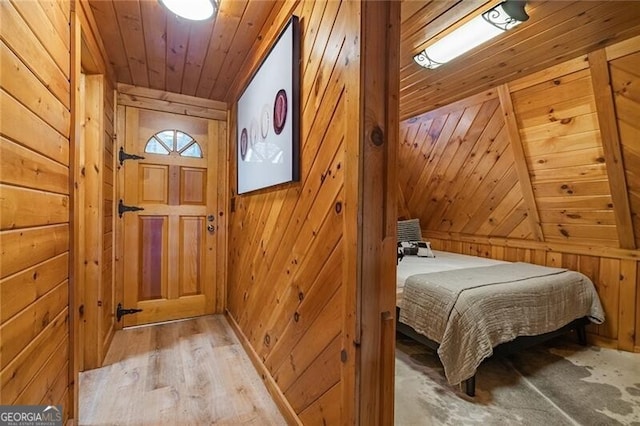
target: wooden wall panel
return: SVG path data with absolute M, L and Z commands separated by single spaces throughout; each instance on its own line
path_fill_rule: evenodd
M 50 42 L 55 43 L 55 39 L 46 38 L 41 42 L 33 30 L 39 23 L 29 21 L 35 17 L 29 15 L 23 16 L 11 2 L 1 2 L 0 7 L 0 37 L 22 61 L 24 65 L 31 70 L 45 88 L 52 92 L 65 107 L 69 108 L 70 104 L 69 70 L 67 66 L 66 71 L 59 68 L 58 64 L 68 62 L 68 50 L 54 49 L 53 56 L 47 50 Z M 29 11 L 36 10 L 41 5 L 34 5 L 28 7 Z M 69 21 L 69 15 L 63 18 Z
M 526 223 L 526 213 L 514 166 L 514 161 L 496 93 L 492 92 L 487 96 L 474 97 L 446 108 L 402 123 L 400 132 L 406 136 L 400 142 L 398 175 L 408 211 L 415 217 L 420 218 L 423 228 L 428 229 L 505 237 L 515 234 L 516 238 L 528 238 L 532 232 Z
M 283 4 L 267 28 L 267 40 L 273 40 L 292 14 L 299 16 L 301 25 L 301 135 L 300 182 L 262 190 L 240 196 L 235 195 L 235 149 L 230 156 L 232 191 L 229 242 L 228 310 L 264 378 L 291 423 L 307 421 L 311 424 L 353 423 L 367 407 L 374 407 L 366 414 L 382 421 L 378 414 L 391 412 L 388 402 L 381 399 L 382 376 L 372 364 L 367 364 L 366 390 L 356 393 L 359 351 L 355 341 L 362 338 L 368 346 L 366 357 L 380 352 L 380 339 L 393 338 L 393 333 L 380 337 L 380 306 L 373 293 L 381 293 L 382 278 L 375 285 L 369 281 L 364 292 L 371 292 L 369 311 L 371 326 L 365 339 L 357 330 L 356 299 L 357 260 L 362 248 L 358 246 L 360 194 L 363 176 L 358 161 L 364 161 L 360 123 L 375 123 L 374 117 L 386 117 L 373 108 L 365 118 L 361 103 L 365 96 L 359 93 L 364 65 L 360 65 L 360 19 L 389 19 L 389 12 L 398 6 L 392 2 L 371 2 L 371 7 L 359 2 L 292 1 Z M 270 45 L 262 41 L 255 44 L 257 53 L 247 65 L 247 72 L 235 80 L 231 90 L 237 97 Z M 366 182 L 380 194 L 380 186 L 391 174 L 378 171 L 387 165 L 371 154 L 369 165 L 374 176 Z M 369 103 L 382 109 L 389 101 L 388 110 L 398 112 L 389 97 L 380 95 L 385 86 L 369 85 Z M 382 63 L 395 63 L 386 55 L 371 55 L 378 63 L 370 64 L 370 78 L 378 78 L 388 70 Z M 395 204 L 393 200 L 393 212 L 389 215 L 392 231 L 384 227 L 385 235 L 395 244 Z M 230 146 L 235 147 L 235 112 L 231 112 Z M 371 398 L 361 407 L 357 406 L 358 394 Z M 374 218 L 377 225 L 383 224 L 381 215 Z M 372 238 L 372 247 L 384 239 Z M 375 360 L 380 368 L 389 364 Z M 382 232 L 383 226 L 376 226 L 375 232 Z M 374 250 L 394 250 L 391 246 Z M 395 141 L 395 131 L 388 141 Z M 389 32 L 399 29 L 395 24 Z M 372 204 L 379 198 L 370 197 Z
M 636 247 L 640 247 L 640 146 L 638 142 L 640 138 L 640 91 L 638 87 L 640 83 L 640 51 L 616 59 L 610 62 L 611 85 L 614 94 L 616 113 L 626 177 L 629 199 L 631 206 L 633 225 L 635 232 Z
M 301 183 L 292 187 L 235 198 L 235 212 L 231 216 L 229 265 L 228 308 L 269 370 L 297 414 L 307 409 L 332 388 L 340 378 L 340 364 L 333 364 L 334 379 L 312 386 L 314 395 L 299 395 L 293 390 L 304 388 L 310 378 L 318 377 L 330 360 L 339 361 L 341 327 L 341 283 L 343 246 L 339 245 L 343 216 L 344 150 L 343 143 L 345 127 L 333 121 L 344 115 L 344 67 L 336 65 L 345 62 L 348 52 L 344 49 L 346 5 L 338 2 L 309 2 L 297 6 L 294 14 L 301 15 L 302 51 L 316 60 L 303 63 L 301 101 Z M 339 412 L 341 395 L 335 394 L 332 401 L 323 400 L 328 413 Z M 318 28 L 324 28 L 324 34 L 313 37 Z M 332 267 L 320 270 L 330 258 Z M 306 378 L 300 375 L 308 370 Z M 332 288 L 327 295 L 327 285 Z
M 2 116 L 0 128 L 0 262 L 0 404 L 40 404 L 44 402 L 63 406 L 65 419 L 69 418 L 69 308 L 69 141 L 71 125 L 70 96 L 70 15 L 52 2 L 6 2 L 0 4 L 0 57 L 1 70 L 0 89 Z
M 606 167 L 585 176 L 576 173 L 567 176 L 555 171 L 595 168 L 605 162 L 589 68 L 539 83 L 512 93 L 514 107 L 522 139 L 545 240 L 579 242 L 618 247 L 618 240 L 615 223 L 611 223 L 613 208 Z M 591 213 L 597 211 L 597 218 L 587 219 L 582 216 L 583 212 Z M 558 138 L 577 143 L 555 144 Z M 555 149 L 549 150 L 549 144 L 553 144 Z
M 508 83 L 498 89 L 505 116 L 482 117 L 481 111 L 496 102 L 494 91 L 484 92 L 400 123 L 399 184 L 410 217 L 420 218 L 424 235 L 436 243 L 435 248 L 493 258 L 567 267 L 581 271 L 594 281 L 607 315 L 606 324 L 591 327 L 592 336 L 597 342 L 625 350 L 637 350 L 640 277 L 636 268 L 640 252 L 635 248 L 640 241 L 640 126 L 640 99 L 636 83 L 640 76 L 640 37 L 618 44 L 583 56 Z M 538 213 L 541 236 L 533 239 L 532 227 L 539 222 L 530 217 L 532 212 Z M 521 196 L 528 184 L 534 197 Z M 470 148 L 464 148 L 473 134 L 478 135 Z M 523 152 L 515 152 L 514 140 L 519 140 Z M 505 132 L 505 121 L 511 128 Z

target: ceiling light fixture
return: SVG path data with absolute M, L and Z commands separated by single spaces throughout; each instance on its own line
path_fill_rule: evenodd
M 426 68 L 433 69 L 442 65 L 502 33 L 515 27 L 529 18 L 524 8 L 527 1 L 517 0 L 508 0 L 472 19 L 466 23 L 414 56 L 415 62 Z
M 218 8 L 218 0 L 160 0 L 161 3 L 168 9 L 175 14 L 186 19 L 199 21 L 208 19 L 216 13 Z

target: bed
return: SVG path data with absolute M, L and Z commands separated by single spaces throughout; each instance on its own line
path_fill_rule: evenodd
M 589 322 L 599 324 L 604 321 L 604 313 L 593 283 L 583 274 L 561 268 L 552 268 L 524 263 L 514 263 L 437 251 L 433 251 L 435 258 L 406 256 L 399 262 L 397 270 L 397 287 L 398 331 L 435 349 L 443 365 L 448 382 L 453 385 L 465 382 L 467 395 L 473 396 L 475 391 L 475 371 L 484 359 L 496 353 L 508 351 L 515 345 L 535 343 L 571 329 L 578 329 L 580 339 L 586 343 L 584 325 Z

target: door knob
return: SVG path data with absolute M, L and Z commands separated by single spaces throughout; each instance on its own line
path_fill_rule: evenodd
M 211 233 L 213 233 L 215 230 L 215 226 L 213 224 L 209 224 L 207 227 L 207 230 Z
M 214 221 L 215 217 L 213 214 L 211 214 L 207 216 L 207 221 L 212 222 Z

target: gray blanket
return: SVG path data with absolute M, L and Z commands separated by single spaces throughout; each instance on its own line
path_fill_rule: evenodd
M 596 324 L 604 322 L 604 313 L 593 284 L 586 276 L 577 272 L 523 263 L 513 263 L 415 275 L 407 279 L 400 307 L 400 321 L 440 344 L 438 351 L 449 383 L 455 384 L 473 376 L 479 364 L 493 353 L 493 347 L 524 335 L 537 335 L 553 331 L 580 317 L 587 316 Z

